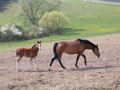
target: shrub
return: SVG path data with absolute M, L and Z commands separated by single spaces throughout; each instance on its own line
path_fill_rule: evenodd
M 42 28 L 35 25 L 32 25 L 30 26 L 26 28 L 25 27 L 24 34 L 24 39 L 26 39 L 37 38 L 42 36 Z
M 39 22 L 39 25 L 44 29 L 43 32 L 45 34 L 55 33 L 59 33 L 60 28 L 64 27 L 67 23 L 67 20 L 65 16 L 60 12 L 56 11 L 51 11 L 53 12 L 46 13 Z
M 0 32 L 0 40 L 2 41 L 15 40 L 21 39 L 23 35 L 22 31 L 18 28 L 18 25 L 17 28 L 15 24 L 10 24 L 12 25 L 6 25 L 1 27 Z

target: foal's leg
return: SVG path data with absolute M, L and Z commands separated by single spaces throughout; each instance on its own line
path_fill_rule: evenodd
M 31 62 L 33 58 L 31 58 L 28 64 L 27 70 L 29 70 L 27 71 L 31 70 Z
M 48 70 L 51 70 L 51 67 L 53 63 L 56 58 L 57 57 L 53 57 L 51 60 L 50 64 L 48 68 Z
M 78 61 L 80 57 L 79 53 L 76 59 L 76 63 L 75 64 L 76 68 L 80 68 L 77 66 L 78 62 Z
M 19 62 L 22 58 L 23 57 L 19 57 L 16 61 L 16 69 L 19 71 L 21 71 L 21 67 L 19 63 Z
M 37 68 L 36 59 L 37 58 L 34 58 L 34 63 L 36 72 L 38 70 L 40 69 Z
M 84 59 L 85 66 L 87 66 L 86 56 L 84 54 L 82 55 Z

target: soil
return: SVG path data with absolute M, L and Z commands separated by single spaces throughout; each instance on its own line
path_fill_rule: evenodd
M 48 71 L 48 67 L 52 57 L 53 57 L 53 52 L 52 47 L 53 49 L 53 44 L 49 45 L 41 45 L 43 46 L 37 57 L 37 62 L 39 69 L 39 71 L 35 71 L 34 64 L 32 64 L 32 70 L 28 72 L 27 69 L 29 58 L 23 58 L 20 63 L 22 67 L 22 71 L 18 72 L 16 70 L 16 57 L 15 50 L 7 52 L 1 52 L 0 55 L 0 90 L 120 90 L 120 34 L 113 34 L 115 35 L 98 36 L 100 37 L 86 38 L 89 40 L 93 42 L 98 45 L 100 50 L 101 56 L 102 57 L 98 58 L 94 55 L 92 51 L 88 50 L 85 51 L 85 56 L 86 54 L 88 66 L 86 66 L 85 67 L 83 58 L 81 57 L 78 64 L 79 68 L 75 68 L 76 55 L 70 55 L 64 54 L 62 57 L 62 62 L 67 69 L 63 70 L 60 66 L 57 60 L 53 63 L 52 67 L 52 71 Z

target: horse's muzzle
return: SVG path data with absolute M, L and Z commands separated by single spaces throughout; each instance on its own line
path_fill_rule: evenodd
M 100 56 L 101 55 L 98 55 L 98 59 Z

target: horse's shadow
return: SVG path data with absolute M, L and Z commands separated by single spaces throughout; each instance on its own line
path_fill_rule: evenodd
M 114 68 L 116 66 L 106 66 L 96 67 L 88 66 L 90 67 L 80 68 L 76 68 L 66 69 L 66 71 L 83 71 L 92 70 L 105 69 Z M 52 71 L 46 70 L 41 70 L 35 71 L 31 70 L 33 71 L 26 71 L 29 72 L 40 72 L 38 73 L 43 72 L 53 72 L 51 73 L 58 72 L 64 72 L 64 70 L 50 70 Z
M 28 72 L 63 72 L 63 70 L 40 70 L 36 71 L 32 70 L 30 71 L 25 71 Z
M 95 67 L 89 66 L 91 67 L 81 68 L 71 68 L 72 71 L 84 71 L 91 70 L 95 70 L 98 69 L 96 70 L 101 69 L 105 69 L 114 68 L 114 66 L 107 66 Z

